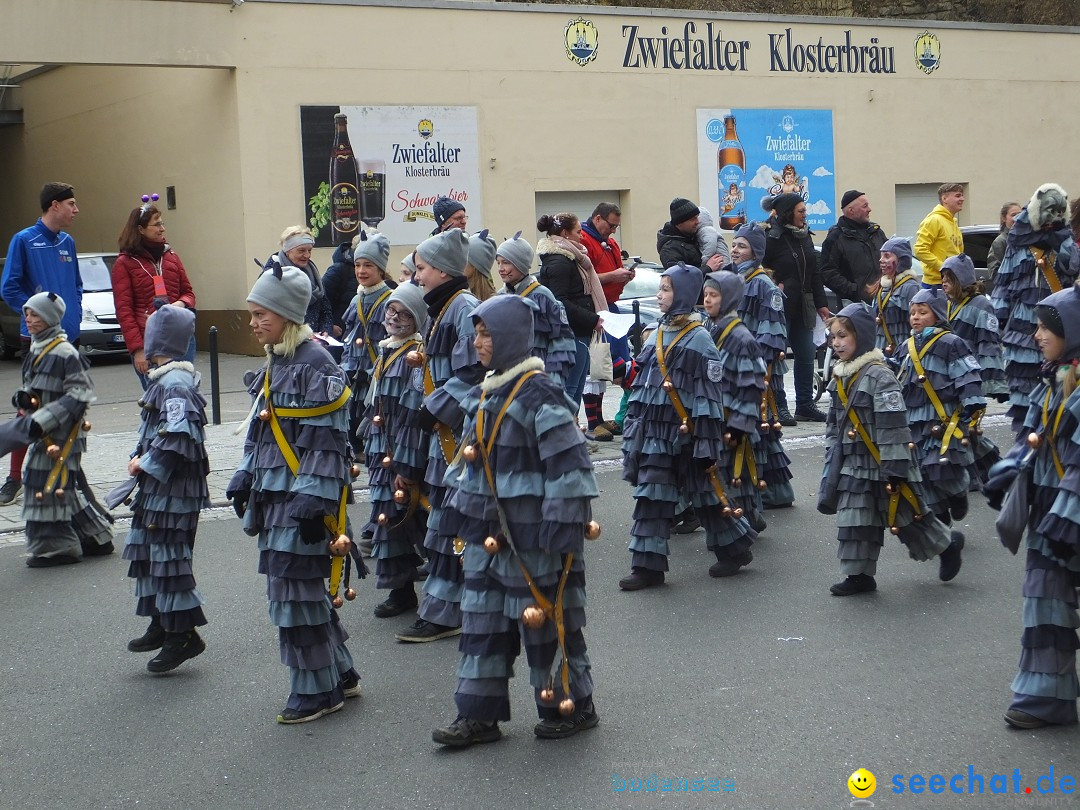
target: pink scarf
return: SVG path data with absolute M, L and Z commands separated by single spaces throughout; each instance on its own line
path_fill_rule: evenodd
M 589 294 L 592 299 L 595 313 L 600 313 L 608 310 L 608 305 L 599 279 L 584 247 L 563 237 L 557 235 L 549 237 L 556 246 L 574 255 L 582 279 L 584 291 Z

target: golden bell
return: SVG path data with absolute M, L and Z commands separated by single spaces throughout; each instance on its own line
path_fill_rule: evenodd
M 377 523 L 381 526 L 385 526 L 389 523 L 389 519 L 388 515 L 384 513 L 380 513 L 377 517 Z
M 908 446 L 909 451 L 913 451 L 917 448 L 914 442 L 910 442 L 909 441 Z
M 584 535 L 587 540 L 595 540 L 599 538 L 602 530 L 600 524 L 594 520 L 590 520 L 585 524 Z
M 66 496 L 66 491 L 62 488 L 57 488 L 54 492 L 55 496 L 59 499 L 63 500 Z
M 728 516 L 732 515 L 733 510 L 730 506 L 724 506 L 721 511 L 723 515 Z
M 405 359 L 408 366 L 415 368 L 422 366 L 425 359 L 423 352 L 414 350 L 407 353 Z
M 548 687 L 540 690 L 539 695 L 540 700 L 546 702 L 550 702 L 554 701 L 555 695 L 554 690 Z
M 766 421 L 762 421 L 759 426 L 761 432 L 766 432 L 771 428 L 770 423 Z
M 722 437 L 726 445 L 730 447 L 734 447 L 737 446 L 737 442 L 733 436 L 730 432 L 725 432 Z
M 44 492 L 42 491 L 37 491 L 39 492 L 35 493 L 34 497 L 36 501 L 40 502 L 44 500 Z
M 352 464 L 349 471 L 350 475 L 353 479 L 359 477 L 361 470 L 360 465 L 356 464 Z
M 738 488 L 742 486 L 742 481 L 741 477 L 737 478 L 732 479 L 732 485 L 733 487 Z
M 462 451 L 462 455 L 466 462 L 471 463 L 475 461 L 477 457 L 477 452 L 476 447 L 470 444 L 463 447 Z
M 351 544 L 351 540 L 347 535 L 341 534 L 336 537 L 329 545 L 329 552 L 332 556 L 343 557 L 348 555 Z
M 888 344 L 885 348 L 885 355 L 890 356 L 895 352 L 895 348 L 894 344 Z
M 766 481 L 764 479 L 757 481 L 757 488 L 762 491 L 766 490 L 768 485 Z
M 30 396 L 30 407 L 34 409 L 38 408 L 40 405 L 40 399 L 35 396 Z
M 55 460 L 59 458 L 61 453 L 61 446 L 54 444 L 50 444 L 47 448 L 46 453 L 49 458 Z
M 684 419 L 678 428 L 678 432 L 683 435 L 687 435 L 690 431 L 690 427 L 688 421 Z
M 162 427 L 157 431 L 158 435 L 162 437 L 166 436 L 168 432 L 166 428 Z
M 351 587 L 344 590 L 344 596 L 345 600 L 350 601 L 354 601 L 357 597 L 357 591 Z
M 465 542 L 462 538 L 458 537 L 454 537 L 452 544 L 454 554 L 459 556 L 463 554 L 466 546 Z
M 857 433 L 854 429 L 849 429 L 847 432 L 847 437 L 852 440 L 856 439 Z
M 559 702 L 559 712 L 564 716 L 570 716 L 575 710 L 575 702 L 570 698 L 566 698 Z
M 879 315 L 875 317 L 875 323 L 878 325 L 882 325 L 883 321 L 882 317 Z
M 889 532 L 894 535 L 899 535 L 900 531 L 898 527 L 896 526 L 890 526 Z
M 395 491 L 393 497 L 394 501 L 399 504 L 403 504 L 407 501 L 409 497 L 408 493 L 405 490 L 399 489 Z
M 921 374 L 917 376 L 917 381 L 921 384 L 925 383 L 927 378 L 925 374 Z
M 1034 449 L 1038 449 L 1042 443 L 1042 439 L 1040 435 L 1035 432 L 1031 432 L 1027 438 L 1027 443 L 1030 448 Z
M 773 430 L 778 432 L 782 430 L 783 424 L 779 421 L 775 421 L 772 426 Z
M 359 337 L 354 340 L 354 345 L 357 347 L 363 347 L 364 343 L 364 339 Z
M 499 538 L 496 536 L 488 536 L 483 542 L 483 546 L 486 553 L 493 556 L 501 551 L 501 544 Z
M 745 513 L 741 507 L 738 507 L 733 510 L 733 516 L 736 520 L 742 518 Z
M 147 404 L 145 400 L 140 398 L 137 402 L 138 407 L 142 408 L 146 408 Z
M 662 384 L 663 391 L 669 392 L 673 390 L 674 386 L 673 382 L 669 379 L 665 379 Z
M 966 447 L 970 445 L 969 439 L 965 437 L 966 438 L 962 438 L 960 442 L 962 446 Z
M 786 359 L 786 353 L 782 351 L 778 353 L 777 358 L 778 360 L 782 361 Z
M 381 415 L 376 415 L 372 417 L 371 423 L 377 428 L 380 428 L 383 424 L 383 419 Z
M 258 414 L 258 419 L 265 422 L 270 420 L 270 413 L 267 409 L 262 409 Z
M 890 483 L 886 483 L 885 490 L 888 494 L 893 494 L 895 490 L 894 486 Z
M 931 435 L 935 438 L 940 438 L 943 434 L 944 430 L 941 424 L 934 424 L 931 429 Z
M 382 466 L 387 469 L 391 467 L 393 462 L 391 456 L 384 456 L 381 461 Z
M 535 630 L 540 628 L 546 620 L 545 614 L 540 606 L 535 604 L 527 607 L 523 610 L 521 619 L 526 628 Z
M 332 600 L 332 604 L 335 609 L 340 609 L 344 605 L 344 601 L 341 596 L 335 596 Z

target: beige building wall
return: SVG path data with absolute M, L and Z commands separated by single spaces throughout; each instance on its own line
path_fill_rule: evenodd
M 837 193 L 854 186 L 868 193 L 876 220 L 893 232 L 896 185 L 958 181 L 970 184 L 964 223 L 993 222 L 1004 199 L 1023 199 L 1049 178 L 1080 190 L 1080 171 L 1069 157 L 1079 117 L 1072 102 L 1080 72 L 1080 39 L 1073 30 L 1013 30 L 861 20 L 727 18 L 623 9 L 471 3 L 310 3 L 251 0 L 233 11 L 228 4 L 137 0 L 42 0 L 20 5 L 19 25 L 0 31 L 0 55 L 21 63 L 81 62 L 26 80 L 16 96 L 25 111 L 24 127 L 0 129 L 0 228 L 4 238 L 36 217 L 36 192 L 44 180 L 65 179 L 75 184 L 83 211 L 73 231 L 81 250 L 111 249 L 125 213 L 142 193 L 176 186 L 179 207 L 165 214 L 170 239 L 187 265 L 200 300 L 200 332 L 215 321 L 226 348 L 250 347 L 239 311 L 256 271 L 251 257 L 266 258 L 284 226 L 304 219 L 299 113 L 300 105 L 467 105 L 476 107 L 486 221 L 469 223 L 503 236 L 520 229 L 534 238 L 536 192 L 621 189 L 624 247 L 655 259 L 655 231 L 664 223 L 672 196 L 697 196 L 696 109 L 720 106 L 833 109 Z M 624 67 L 628 25 L 651 37 L 681 31 L 687 21 L 721 30 L 726 40 L 749 41 L 745 73 Z M 851 39 L 895 48 L 896 74 L 798 74 L 769 71 L 769 36 L 789 28 L 800 43 Z M 593 21 L 601 34 L 595 60 L 582 67 L 568 59 L 562 42 L 565 25 L 578 15 Z M 929 76 L 914 66 L 914 39 L 923 30 L 935 31 L 942 43 L 941 65 Z M 63 28 L 34 24 L 60 15 L 70 22 Z M 321 269 L 329 263 L 328 249 L 315 255 Z M 181 67 L 111 67 L 115 63 Z

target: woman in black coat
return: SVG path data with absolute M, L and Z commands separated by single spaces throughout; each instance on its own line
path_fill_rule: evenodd
M 775 282 L 785 294 L 785 310 L 790 345 L 794 355 L 794 375 L 796 395 L 795 419 L 789 412 L 782 382 L 775 388 L 781 423 L 788 426 L 797 424 L 796 417 L 805 421 L 825 421 L 825 414 L 814 405 L 813 385 L 816 351 L 813 335 L 815 313 L 824 320 L 830 317 L 817 263 L 817 257 L 811 235 L 806 223 L 806 205 L 798 193 L 784 193 L 773 199 L 774 219 L 767 235 L 763 265 L 771 271 Z

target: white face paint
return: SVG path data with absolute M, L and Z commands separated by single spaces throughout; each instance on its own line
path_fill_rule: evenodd
M 417 332 L 415 320 L 409 311 L 395 301 L 388 304 L 384 312 L 383 324 L 388 334 L 393 337 L 404 337 Z

